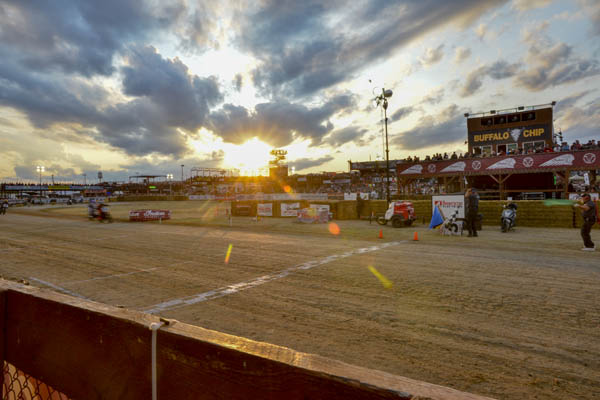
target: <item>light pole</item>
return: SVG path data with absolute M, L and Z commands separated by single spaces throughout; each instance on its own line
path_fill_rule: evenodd
M 81 174 L 83 175 L 84 179 L 84 186 L 88 185 L 87 184 L 87 182 L 86 177 L 87 177 L 86 173 Z
M 36 166 L 36 169 L 39 174 L 39 181 L 40 197 L 40 201 L 41 203 L 42 187 L 42 172 L 46 171 L 44 166 L 38 166 L 40 165 Z
M 391 200 L 389 184 L 390 184 L 389 171 L 389 157 L 388 134 L 387 123 L 388 119 L 387 116 L 388 98 L 392 97 L 393 93 L 390 89 L 386 90 L 382 87 L 382 93 L 375 98 L 377 106 L 381 105 L 384 111 L 385 137 L 386 164 L 386 195 L 387 203 L 389 204 Z
M 169 180 L 169 195 L 172 196 L 172 184 L 173 174 L 167 174 L 167 180 Z
M 182 194 L 184 190 L 184 172 L 183 167 L 184 169 L 184 164 L 181 164 L 181 176 L 182 190 Z

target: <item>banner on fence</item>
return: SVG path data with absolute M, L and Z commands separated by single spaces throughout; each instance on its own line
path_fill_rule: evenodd
M 262 216 L 273 216 L 273 207 L 272 209 L 273 204 L 271 203 L 259 203 L 257 206 L 257 215 Z
M 306 223 L 327 223 L 329 220 L 329 214 L 327 210 L 312 207 L 298 210 L 297 218 L 299 222 Z
M 357 200 L 357 193 L 344 193 L 344 200 L 354 201 Z
M 142 222 L 145 221 L 166 220 L 170 219 L 171 215 L 171 210 L 161 210 L 145 209 L 140 210 L 131 210 L 129 213 L 129 221 L 138 221 Z
M 281 203 L 281 216 L 284 217 L 295 217 L 298 215 L 298 211 L 300 208 L 300 203 Z
M 310 204 L 309 207 L 315 209 L 319 211 L 326 211 L 328 214 L 330 210 L 330 206 L 326 204 Z
M 188 196 L 189 200 L 214 200 L 216 196 L 212 195 L 190 195 Z
M 465 209 L 464 204 L 465 200 L 463 195 L 436 195 L 432 197 L 432 216 L 436 205 L 442 213 L 444 218 L 448 217 L 457 210 L 458 210 L 457 218 L 465 218 Z
M 577 193 L 569 193 L 569 198 L 570 200 L 579 201 L 581 198 L 581 194 Z M 589 193 L 592 201 L 598 201 L 599 199 L 599 194 L 597 193 Z

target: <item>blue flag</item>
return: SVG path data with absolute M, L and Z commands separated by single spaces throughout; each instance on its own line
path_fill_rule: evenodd
M 436 206 L 435 206 L 431 221 L 429 227 L 429 229 L 433 229 L 441 225 L 444 221 L 444 220 L 438 207 Z

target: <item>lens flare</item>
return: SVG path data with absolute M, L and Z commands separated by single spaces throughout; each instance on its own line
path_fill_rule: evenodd
M 340 231 L 340 230 L 339 226 L 335 223 L 330 223 L 328 227 L 330 233 L 334 235 L 339 235 Z
M 290 193 L 292 190 L 292 189 L 289 185 L 285 185 L 283 188 L 283 189 L 286 193 Z
M 233 245 L 231 244 L 229 244 L 227 252 L 226 251 L 225 263 L 228 264 L 230 257 Z
M 372 266 L 368 266 L 368 268 L 381 282 L 386 289 L 390 289 L 393 287 L 393 283 L 384 276 Z

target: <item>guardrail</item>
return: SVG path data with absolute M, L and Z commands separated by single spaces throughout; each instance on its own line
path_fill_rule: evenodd
M 14 391 L 20 389 L 30 394 L 37 390 L 36 399 L 150 399 L 154 385 L 159 399 L 194 399 L 199 398 L 234 399 L 407 399 L 416 398 L 466 400 L 481 400 L 486 398 L 448 388 L 347 364 L 319 356 L 297 352 L 291 349 L 216 332 L 179 322 L 162 320 L 149 314 L 117 308 L 11 282 L 0 280 L 0 361 L 5 361 L 2 377 L 2 398 L 22 398 Z M 159 323 L 169 323 L 157 329 Z M 153 346 L 156 361 L 153 365 Z

